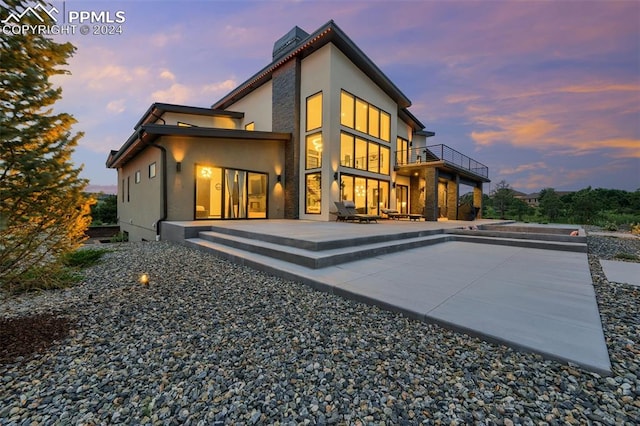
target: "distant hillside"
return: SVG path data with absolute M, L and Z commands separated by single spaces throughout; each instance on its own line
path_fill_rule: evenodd
M 113 194 L 113 195 L 117 194 L 118 188 L 117 190 L 117 185 L 92 185 L 90 184 L 86 187 L 85 192 L 92 193 L 98 193 Z

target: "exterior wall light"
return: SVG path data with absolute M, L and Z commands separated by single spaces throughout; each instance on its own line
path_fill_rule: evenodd
M 339 176 L 338 172 L 334 172 L 333 178 L 334 176 L 334 181 L 338 181 L 339 177 Z
M 276 177 L 276 181 L 277 183 L 281 183 L 282 182 L 282 178 L 281 174 L 278 174 Z
M 396 186 L 396 182 L 394 181 L 392 181 L 392 188 L 394 188 L 395 190 Z
M 177 173 L 181 172 L 181 162 L 176 162 L 176 172 L 179 172 Z
M 142 273 L 139 278 L 139 281 L 141 285 L 146 286 L 149 284 L 149 275 L 146 273 Z

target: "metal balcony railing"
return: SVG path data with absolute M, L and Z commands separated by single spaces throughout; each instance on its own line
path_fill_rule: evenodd
M 444 162 L 471 172 L 482 177 L 488 178 L 488 167 L 481 163 L 471 158 L 444 144 L 430 146 L 400 151 L 396 151 L 395 155 L 396 159 L 396 166 L 402 166 L 439 161 L 444 161 Z

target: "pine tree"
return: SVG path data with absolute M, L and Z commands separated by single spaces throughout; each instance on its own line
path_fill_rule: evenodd
M 47 272 L 54 271 L 63 255 L 78 248 L 84 238 L 84 232 L 90 222 L 90 200 L 83 192 L 88 182 L 79 177 L 82 168 L 75 168 L 70 157 L 82 133 L 72 134 L 71 127 L 76 121 L 70 114 L 53 112 L 53 104 L 61 98 L 61 89 L 53 86 L 49 77 L 68 72 L 61 69 L 76 50 L 71 43 L 56 43 L 45 35 L 29 33 L 11 34 L 0 32 L 0 286 L 10 287 L 23 283 L 26 278 L 47 284 Z M 5 0 L 0 6 L 0 17 L 7 17 L 10 12 L 22 12 L 29 4 L 21 0 Z M 21 24 L 42 24 L 28 13 L 21 20 Z

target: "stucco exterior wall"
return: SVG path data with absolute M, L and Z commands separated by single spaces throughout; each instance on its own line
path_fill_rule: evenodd
M 255 130 L 264 131 L 272 131 L 272 81 L 269 81 L 264 84 L 230 106 L 227 110 L 242 112 L 244 113 L 244 118 L 239 128 L 244 129 L 245 125 L 252 122 L 255 123 Z
M 130 241 L 155 240 L 156 232 L 155 226 L 162 213 L 162 206 L 160 197 L 162 184 L 162 171 L 161 152 L 158 148 L 148 147 L 118 171 L 118 201 L 117 205 L 118 221 L 121 231 L 128 232 Z M 156 176 L 152 178 L 149 177 L 149 166 L 155 162 Z M 140 183 L 135 183 L 136 171 L 140 171 Z
M 329 221 L 330 196 L 329 195 L 333 180 L 333 173 L 337 170 L 337 166 L 331 159 L 332 142 L 330 138 L 332 128 L 336 127 L 335 118 L 336 110 L 332 108 L 331 95 L 331 44 L 323 47 L 302 61 L 301 68 L 300 113 L 300 134 L 299 138 L 300 148 L 300 176 L 299 180 L 300 194 L 299 217 L 305 219 Z M 322 91 L 323 98 L 322 107 L 322 129 L 323 145 L 321 175 L 321 187 L 322 191 L 321 214 L 306 214 L 306 201 L 305 184 L 306 174 L 312 170 L 306 170 L 306 160 L 305 142 L 307 134 L 316 133 L 316 131 L 306 132 L 306 101 L 308 97 Z M 319 170 L 313 168 L 314 172 Z
M 167 220 L 186 221 L 195 220 L 195 164 L 238 169 L 259 172 L 268 173 L 268 218 L 284 218 L 284 196 L 282 184 L 277 183 L 277 175 L 282 173 L 284 165 L 284 141 L 200 138 L 181 136 L 164 136 L 155 142 L 167 149 L 166 162 L 167 186 Z M 130 241 L 156 240 L 156 224 L 164 215 L 163 194 L 163 168 L 161 149 L 149 146 L 118 171 L 118 212 L 120 229 L 128 233 Z M 149 166 L 155 162 L 156 176 L 149 179 Z M 140 183 L 135 183 L 135 172 L 140 171 Z M 181 162 L 181 170 L 177 171 L 177 162 Z
M 161 116 L 167 125 L 178 125 L 179 122 L 201 127 L 206 127 L 228 129 L 241 129 L 240 122 L 242 120 L 223 116 L 212 116 L 188 114 L 172 112 L 166 112 Z M 156 124 L 162 124 L 159 119 Z
M 195 165 L 201 165 L 229 168 L 268 173 L 268 218 L 283 218 L 284 196 L 281 184 L 276 183 L 277 175 L 282 173 L 284 165 L 284 141 L 262 140 L 220 139 L 174 136 L 164 136 L 157 143 L 167 148 L 167 165 L 168 205 L 167 220 L 195 220 L 195 184 L 196 178 Z M 181 161 L 181 169 L 178 173 L 176 165 L 177 161 Z
M 390 163 L 390 176 L 340 166 L 340 133 L 342 129 L 340 122 L 340 96 L 343 89 L 390 114 L 390 141 L 387 143 L 350 128 L 343 128 L 349 133 L 362 136 L 388 146 L 392 156 L 396 149 L 397 119 L 397 104 L 366 75 L 358 68 L 333 44 L 327 44 L 302 61 L 301 92 L 301 121 L 300 142 L 301 146 L 300 183 L 301 192 L 300 203 L 300 218 L 328 221 L 336 218 L 330 213 L 336 210 L 333 202 L 340 199 L 339 181 L 334 180 L 334 172 L 345 173 L 384 180 L 389 179 L 390 183 L 394 177 L 393 162 Z M 322 188 L 321 214 L 305 214 L 305 174 L 309 171 L 305 170 L 304 152 L 306 105 L 306 98 L 319 91 L 323 91 L 323 119 Z M 390 202 L 395 205 L 395 192 L 391 188 Z
M 412 128 L 399 117 L 397 117 L 396 120 L 396 129 L 397 129 L 395 137 L 400 137 L 410 141 L 414 140 L 413 139 Z

